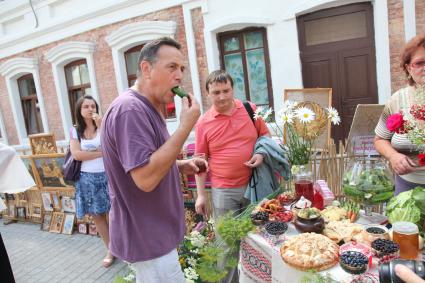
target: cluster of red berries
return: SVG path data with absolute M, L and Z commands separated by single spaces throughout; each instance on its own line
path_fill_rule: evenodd
M 425 121 L 425 105 L 418 105 L 416 104 L 411 106 L 410 113 L 414 118 L 418 120 L 422 120 Z

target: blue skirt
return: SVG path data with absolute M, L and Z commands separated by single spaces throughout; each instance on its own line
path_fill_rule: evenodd
M 108 213 L 110 209 L 110 202 L 108 190 L 108 185 L 106 173 L 104 172 L 95 173 L 81 172 L 79 180 L 76 183 L 76 215 L 78 219 L 83 218 L 86 214 L 93 215 L 100 215 Z

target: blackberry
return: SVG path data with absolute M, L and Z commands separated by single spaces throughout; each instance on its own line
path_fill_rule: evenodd
M 268 221 L 269 219 L 269 214 L 266 212 L 261 211 L 259 212 L 258 212 L 251 214 L 251 219 L 253 220 Z
M 365 230 L 368 232 L 374 234 L 384 234 L 385 232 L 385 230 L 381 228 L 377 227 L 370 227 Z
M 278 235 L 282 234 L 288 229 L 288 225 L 284 222 L 269 222 L 264 225 L 267 232 L 268 233 L 272 235 Z
M 371 243 L 372 248 L 379 252 L 381 256 L 388 255 L 396 252 L 399 251 L 399 245 L 396 243 L 390 240 L 384 239 L 376 239 Z

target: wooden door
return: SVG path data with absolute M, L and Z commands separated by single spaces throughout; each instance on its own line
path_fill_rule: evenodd
M 301 16 L 297 19 L 302 69 L 303 84 L 305 88 L 322 87 L 329 87 L 333 89 L 333 105 L 340 114 L 342 122 L 340 126 L 332 126 L 332 136 L 336 141 L 347 138 L 357 104 L 372 104 L 378 102 L 376 75 L 373 20 L 372 7 L 370 3 L 361 3 L 324 10 Z

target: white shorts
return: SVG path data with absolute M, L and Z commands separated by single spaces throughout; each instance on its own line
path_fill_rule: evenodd
M 177 250 L 175 249 L 169 253 L 163 256 L 151 260 L 143 261 L 132 263 L 132 265 L 136 271 L 136 283 L 167 283 L 171 282 L 176 283 L 184 283 L 185 281 L 184 276 L 179 263 L 178 258 Z

